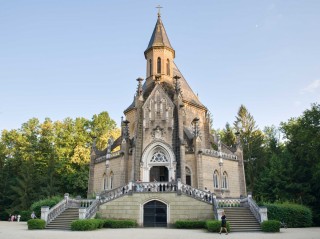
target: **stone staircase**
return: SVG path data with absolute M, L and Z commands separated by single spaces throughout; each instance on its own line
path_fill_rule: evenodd
M 71 222 L 75 220 L 79 219 L 79 208 L 68 208 L 64 211 L 46 226 L 46 229 L 55 229 L 70 230 L 71 228 Z
M 231 232 L 244 232 L 257 231 L 261 231 L 261 227 L 259 223 L 248 207 L 225 207 L 224 209 L 227 220 L 230 224 L 231 230 Z

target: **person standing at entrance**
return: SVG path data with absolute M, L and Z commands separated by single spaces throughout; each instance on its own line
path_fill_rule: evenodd
M 226 216 L 225 215 L 223 211 L 221 219 L 221 226 L 219 234 L 221 234 L 222 230 L 224 229 L 226 233 L 226 235 L 228 235 L 227 226 Z

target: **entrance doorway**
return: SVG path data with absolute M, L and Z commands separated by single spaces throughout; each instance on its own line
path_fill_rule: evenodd
M 186 175 L 186 184 L 190 186 L 191 186 L 191 175 Z
M 167 167 L 163 166 L 153 166 L 150 171 L 150 182 L 153 182 L 155 180 L 159 182 L 165 182 L 169 181 L 168 175 L 168 171 Z
M 159 201 L 155 200 L 149 202 L 144 205 L 144 219 L 143 223 L 144 227 L 166 227 L 167 225 L 167 205 Z

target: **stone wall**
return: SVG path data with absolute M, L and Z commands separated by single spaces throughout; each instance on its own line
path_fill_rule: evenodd
M 239 198 L 241 193 L 240 191 L 239 174 L 238 161 L 224 159 L 223 162 L 222 173 L 226 171 L 228 178 L 228 189 L 224 191 L 223 197 L 234 197 Z M 203 183 L 204 187 L 207 187 L 211 192 L 215 192 L 218 198 L 219 197 L 221 196 L 221 191 L 213 188 L 213 174 L 216 169 L 219 173 L 219 177 L 220 173 L 219 158 L 212 157 L 204 155 L 202 155 L 203 165 Z M 220 176 L 219 179 L 219 185 L 221 185 L 221 178 Z
M 214 218 L 213 206 L 204 202 L 194 199 L 185 195 L 178 195 L 174 193 L 165 193 L 161 194 L 157 193 L 136 193 L 132 195 L 127 195 L 118 199 L 104 204 L 100 206 L 99 212 L 103 218 L 128 219 L 135 219 L 141 227 L 143 224 L 143 208 L 144 204 L 148 202 L 153 200 L 157 200 L 167 205 L 167 220 L 168 224 L 172 224 L 179 220 L 196 219 L 201 220 L 210 219 Z

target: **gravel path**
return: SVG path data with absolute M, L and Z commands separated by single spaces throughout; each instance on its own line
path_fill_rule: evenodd
M 123 229 L 103 229 L 92 231 L 80 232 L 53 230 L 27 230 L 27 224 L 24 222 L 8 222 L 0 221 L 0 238 L 3 239 L 213 239 L 217 238 L 244 239 L 314 239 L 320 239 L 320 228 L 305 228 L 281 229 L 281 233 L 265 233 L 261 232 L 241 233 L 230 233 L 229 235 L 214 233 L 210 233 L 205 230 L 186 230 L 178 229 L 156 228 L 145 228 Z

